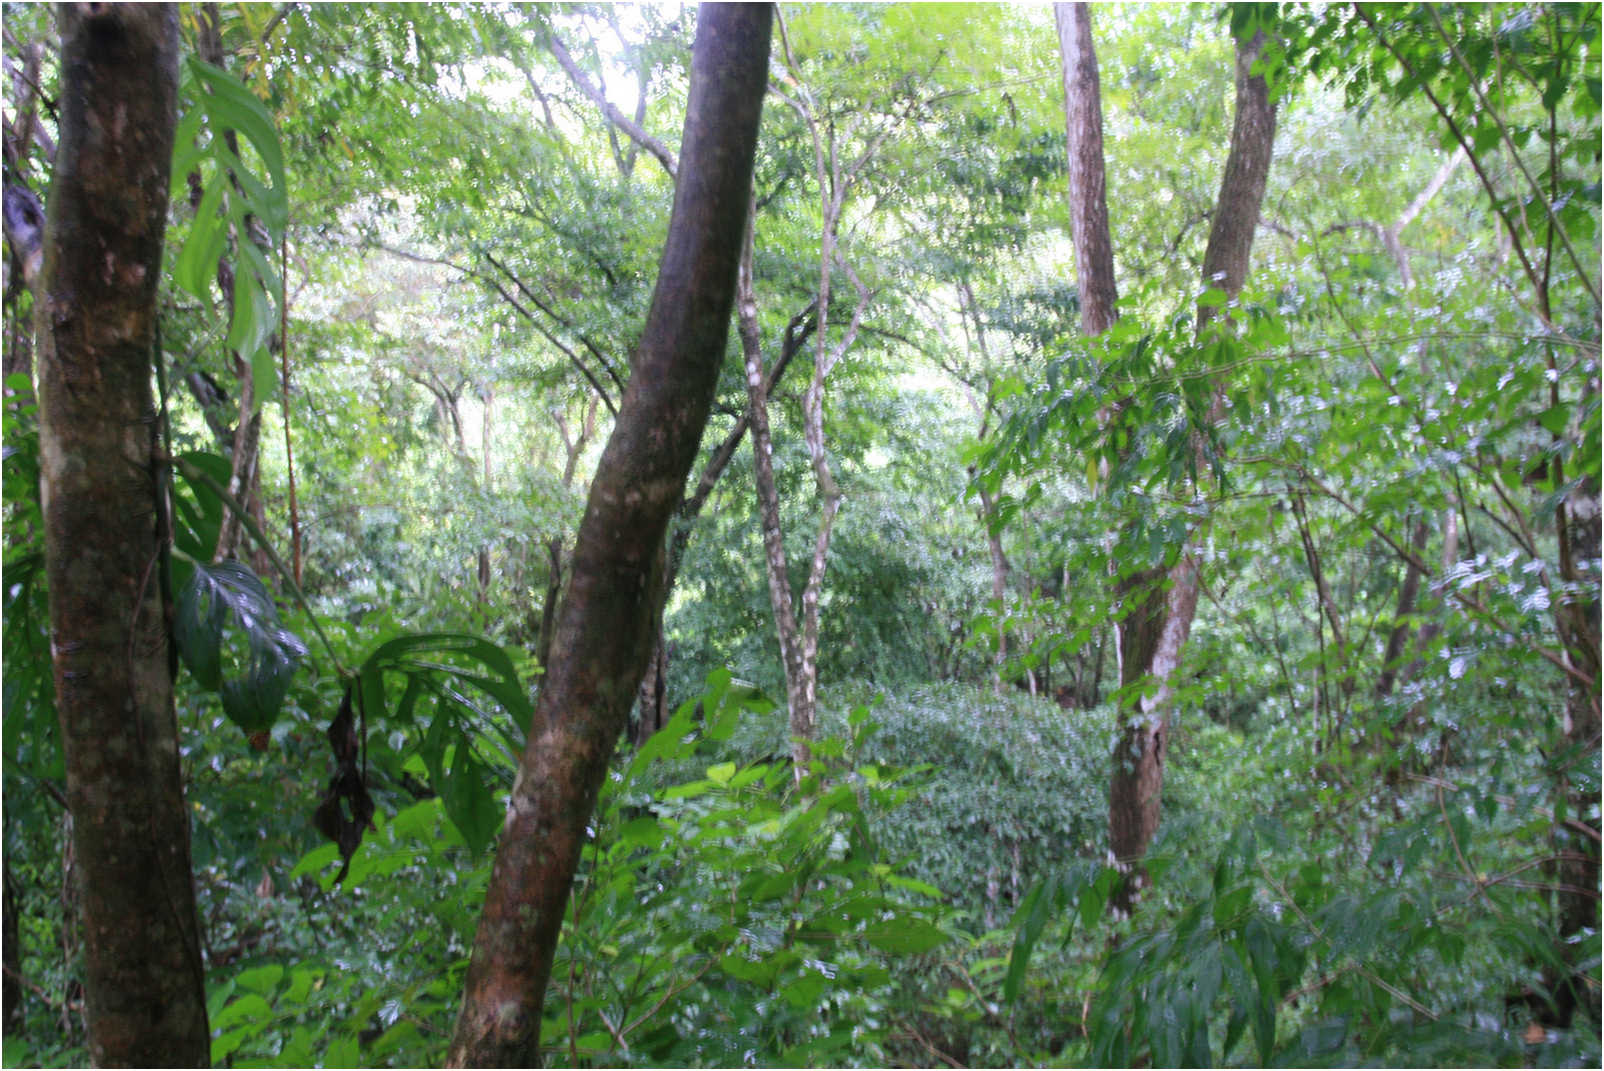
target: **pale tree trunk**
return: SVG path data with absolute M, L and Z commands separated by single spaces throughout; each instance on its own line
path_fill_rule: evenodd
M 209 1039 L 175 712 L 164 559 L 166 523 L 150 382 L 177 98 L 178 14 L 173 6 L 64 5 L 59 18 L 62 43 L 60 144 L 49 202 L 36 328 L 39 362 L 41 480 L 55 681 L 84 926 L 85 988 L 91 1061 L 96 1065 L 195 1066 L 209 1063 Z
M 1183 545 L 1178 561 L 1161 578 L 1140 588 L 1126 584 L 1130 597 L 1143 605 L 1129 610 L 1120 623 L 1122 686 L 1145 682 L 1126 719 L 1117 748 L 1110 794 L 1110 851 L 1119 863 L 1133 869 L 1111 903 L 1116 910 L 1130 911 L 1148 879 L 1140 864 L 1159 825 L 1173 681 L 1194 618 L 1200 589 L 1197 559 L 1191 545 Z M 1236 56 L 1236 109 L 1229 152 L 1204 257 L 1203 282 L 1233 298 L 1240 292 L 1249 268 L 1253 235 L 1258 222 L 1273 149 L 1277 113 L 1264 78 L 1249 74 L 1263 44 L 1262 34 L 1238 44 Z M 1210 329 L 1218 307 L 1200 303 L 1195 327 L 1200 338 Z M 1218 419 L 1223 397 L 1217 383 L 1208 416 Z M 1201 437 L 1193 433 L 1194 450 L 1201 454 Z M 1200 455 L 1198 472 L 1206 468 Z
M 30 151 L 36 143 L 49 154 L 54 149 L 38 120 L 40 73 L 45 46 L 37 42 L 24 45 L 22 67 L 11 71 L 15 114 L 3 129 L 4 171 L 3 194 L 4 236 L 8 248 L 9 264 L 4 300 L 10 307 L 9 328 L 0 369 L 6 379 L 15 374 L 25 375 L 31 385 L 33 373 L 31 325 L 17 312 L 22 295 L 34 291 L 43 262 L 44 207 L 30 184 Z M 19 406 L 32 400 L 31 386 L 18 400 Z
M 825 444 L 823 407 L 825 383 L 831 371 L 854 343 L 872 295 L 838 253 L 838 229 L 848 199 L 864 167 L 873 160 L 895 124 L 885 124 L 854 159 L 843 160 L 834 124 L 820 121 L 804 79 L 787 47 L 785 58 L 796 95 L 775 94 L 803 120 L 812 140 L 815 181 L 819 188 L 821 215 L 818 283 L 814 300 L 816 354 L 813 375 L 803 399 L 803 432 L 821 508 L 810 565 L 797 612 L 792 598 L 772 469 L 772 441 L 768 434 L 767 401 L 752 265 L 756 225 L 750 224 L 743 254 L 739 299 L 740 331 L 746 363 L 754 457 L 754 474 L 758 487 L 771 599 L 785 672 L 794 774 L 798 781 L 806 775 L 817 728 L 817 663 L 821 599 L 833 527 L 843 496 L 833 476 Z M 847 327 L 832 347 L 828 331 L 834 269 L 839 268 L 847 274 L 857 294 Z
M 463 1008 L 446 1059 L 451 1066 L 538 1066 L 541 1010 L 570 888 L 609 758 L 625 725 L 653 640 L 652 627 L 661 604 L 665 537 L 705 428 L 725 348 L 767 74 L 772 8 L 767 5 L 708 5 L 699 10 L 678 182 L 664 252 L 638 355 L 612 432 L 591 486 L 543 685 L 511 796 L 467 975 Z
M 1099 72 L 1092 37 L 1090 12 L 1086 3 L 1056 3 L 1055 12 L 1066 101 L 1066 123 L 1072 233 L 1076 259 L 1078 290 L 1083 332 L 1090 337 L 1100 335 L 1117 321 L 1117 295 L 1111 234 L 1107 206 Z
M 480 394 L 482 405 L 481 438 L 482 456 L 483 492 L 488 497 L 492 490 L 492 458 L 494 391 L 494 385 L 486 381 L 481 387 Z M 477 569 L 478 599 L 481 607 L 487 603 L 491 577 L 491 547 L 487 544 L 480 547 L 477 554 Z
M 754 228 L 753 224 L 754 206 L 748 206 L 748 229 L 744 241 L 737 288 L 738 333 L 741 341 L 748 392 L 748 420 L 752 442 L 754 481 L 759 501 L 760 521 L 770 598 L 782 660 L 792 735 L 797 735 L 799 713 L 807 709 L 806 672 L 788 570 L 778 494 L 773 471 L 773 444 L 768 412 L 767 377 L 763 368 L 762 343 L 753 269 Z M 798 776 L 808 758 L 805 752 L 797 758 Z M 793 748 L 805 748 L 805 743 L 794 743 Z
M 750 404 L 706 460 L 695 487 L 676 508 L 667 554 L 664 583 L 665 592 L 673 591 L 697 517 L 750 429 L 752 418 Z M 664 725 L 670 716 L 667 677 L 669 655 L 660 611 L 657 623 L 654 653 L 642 684 L 637 718 L 631 741 L 638 746 Z M 774 364 L 763 373 L 760 351 L 755 365 L 760 373 L 760 396 L 763 400 L 764 442 L 768 443 L 766 400 L 815 328 L 812 303 L 789 321 L 781 351 Z M 742 272 L 737 294 L 747 294 L 749 249 L 743 248 Z M 768 473 L 768 482 L 760 488 L 760 495 L 773 492 L 772 473 Z M 748 347 L 742 334 L 743 361 L 749 360 Z M 755 296 L 751 304 L 751 324 L 756 325 Z M 747 331 L 746 321 L 740 320 L 742 333 Z

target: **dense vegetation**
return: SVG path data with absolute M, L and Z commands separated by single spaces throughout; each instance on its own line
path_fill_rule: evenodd
M 1473 5 L 1094 5 L 1091 13 L 1119 318 L 1087 328 L 1060 43 L 1050 8 L 979 5 L 779 5 L 752 185 L 752 225 L 710 422 L 665 543 L 656 647 L 594 807 L 539 1017 L 540 1057 L 566 1066 L 1462 1065 L 1599 1066 L 1600 15 L 1595 4 Z M 182 71 L 151 384 L 172 523 L 158 580 L 171 606 L 177 721 L 212 1062 L 234 1066 L 427 1066 L 445 1061 L 544 672 L 566 656 L 557 622 L 595 472 L 638 364 L 680 171 L 696 13 L 673 6 L 184 4 L 179 10 Z M 5 1067 L 87 1063 L 84 912 L 51 636 L 42 443 L 41 238 L 73 75 L 53 8 L 5 5 L 4 812 Z M 1249 74 L 1275 102 L 1274 151 L 1241 292 L 1202 275 Z M 1163 724 L 1161 821 L 1143 860 L 1110 858 L 1111 791 L 1133 725 Z M 1191 576 L 1197 603 L 1172 671 L 1129 673 L 1127 624 Z

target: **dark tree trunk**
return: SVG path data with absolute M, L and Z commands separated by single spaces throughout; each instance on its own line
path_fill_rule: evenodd
M 1090 337 L 1100 335 L 1115 323 L 1117 298 L 1112 242 L 1107 207 L 1099 73 L 1091 32 L 1090 11 L 1085 3 L 1056 3 L 1055 11 L 1066 100 L 1066 123 L 1072 233 L 1076 257 L 1077 281 L 1083 332 Z
M 1172 680 L 1188 637 L 1200 592 L 1198 567 L 1189 547 L 1182 547 L 1179 561 L 1163 575 L 1133 577 L 1122 585 L 1128 611 L 1120 622 L 1121 685 L 1152 681 L 1125 713 L 1110 789 L 1110 850 L 1116 859 L 1133 867 L 1130 876 L 1110 902 L 1114 910 L 1130 911 L 1147 879 L 1140 865 L 1159 824 Z M 1203 282 L 1235 298 L 1245 281 L 1273 150 L 1277 114 L 1264 79 L 1249 74 L 1263 44 L 1262 34 L 1238 45 L 1236 57 L 1236 110 L 1230 147 L 1204 259 Z M 1216 306 L 1199 304 L 1196 331 L 1202 337 L 1216 314 Z M 1217 384 L 1209 418 L 1218 420 L 1221 397 Z M 1194 449 L 1201 451 L 1201 439 L 1194 434 Z M 1198 472 L 1207 468 L 1200 456 Z
M 1557 616 L 1566 653 L 1572 664 L 1595 682 L 1591 688 L 1568 678 L 1565 725 L 1566 760 L 1560 786 L 1569 819 L 1597 830 L 1598 795 L 1595 787 L 1600 753 L 1599 673 L 1600 617 L 1597 565 L 1600 556 L 1601 538 L 1600 495 L 1598 481 L 1588 478 L 1569 496 L 1559 521 L 1566 526 L 1564 579 L 1595 595 L 1563 606 Z M 1570 824 L 1555 828 L 1557 864 L 1560 953 L 1568 959 L 1568 973 L 1548 971 L 1550 988 L 1555 994 L 1560 1021 L 1568 1025 L 1577 1007 L 1598 1007 L 1597 992 L 1588 982 L 1588 960 L 1597 955 L 1600 920 L 1600 843 Z M 1571 770 L 1593 772 L 1573 777 Z
M 1424 571 L 1423 564 L 1429 529 L 1426 517 L 1422 515 L 1417 522 L 1411 538 L 1411 549 L 1414 556 L 1406 565 L 1404 577 L 1400 586 L 1393 627 L 1389 635 L 1375 689 L 1376 695 L 1384 699 L 1390 696 L 1398 681 L 1411 631 L 1409 618 L 1414 614 Z
M 768 5 L 708 5 L 700 9 L 679 174 L 670 226 L 650 311 L 620 413 L 592 483 L 530 736 L 512 793 L 469 968 L 463 1007 L 446 1060 L 453 1066 L 537 1066 L 542 1005 L 572 880 L 609 757 L 623 729 L 649 652 L 661 599 L 665 537 L 706 423 L 725 349 L 766 79 L 772 10 Z
M 61 10 L 61 138 L 50 199 L 36 332 L 39 347 L 41 467 L 55 680 L 84 923 L 85 985 L 91 1061 L 96 1065 L 203 1066 L 209 1062 L 209 1042 L 173 695 L 163 559 L 164 523 L 155 446 L 156 423 L 150 389 L 157 286 L 160 275 L 176 108 L 179 16 L 172 6 L 66 5 Z
M 4 863 L 3 914 L 3 928 L 0 932 L 0 939 L 3 943 L 0 956 L 3 961 L 4 978 L 0 985 L 0 991 L 3 995 L 3 1012 L 0 1016 L 0 1028 L 10 1031 L 15 1015 L 22 1005 L 19 918 L 14 894 L 11 869 L 8 860 Z

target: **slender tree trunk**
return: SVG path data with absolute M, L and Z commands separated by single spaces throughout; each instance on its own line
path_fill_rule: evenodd
M 446 1058 L 451 1066 L 538 1066 L 541 1009 L 573 876 L 609 758 L 626 721 L 651 646 L 653 621 L 661 603 L 665 536 L 705 427 L 724 353 L 767 74 L 772 8 L 767 5 L 706 5 L 700 8 L 675 201 L 654 296 L 620 413 L 592 484 L 543 686 L 511 797 L 469 968 L 462 1012 Z
M 992 597 L 997 606 L 996 649 L 993 653 L 993 692 L 1001 696 L 1004 688 L 1003 672 L 1007 659 L 1007 612 L 1005 604 L 1010 567 L 1000 535 L 992 525 L 996 503 L 990 492 L 981 486 L 978 493 L 982 504 L 977 518 L 985 531 L 992 570 Z M 983 367 L 991 368 L 991 358 L 985 336 L 985 329 L 972 287 L 967 281 L 961 281 L 957 288 L 958 306 L 964 329 L 966 350 L 969 344 L 968 322 L 973 321 L 975 347 L 979 353 Z M 992 404 L 989 389 L 983 401 L 971 390 L 967 392 L 969 403 L 981 422 L 976 438 L 984 443 L 989 431 Z M 971 465 L 970 476 L 974 476 L 975 470 Z
M 1115 280 L 1113 250 L 1107 206 L 1099 73 L 1092 37 L 1090 12 L 1086 3 L 1055 3 L 1055 12 L 1066 101 L 1066 121 L 1072 233 L 1077 264 L 1077 281 L 1083 332 L 1090 337 L 1100 335 L 1116 322 L 1117 290 Z
M 1554 840 L 1558 861 L 1559 948 L 1570 968 L 1561 978 L 1556 971 L 1549 971 L 1550 989 L 1555 992 L 1561 1020 L 1568 1024 L 1577 1007 L 1597 1006 L 1596 990 L 1588 982 L 1588 960 L 1597 955 L 1600 920 L 1600 844 L 1569 826 L 1556 826 Z M 1598 563 L 1601 543 L 1600 489 L 1597 481 L 1588 477 L 1569 497 L 1559 521 L 1567 526 L 1562 576 L 1577 588 L 1594 593 L 1560 608 L 1556 616 L 1568 660 L 1596 683 L 1599 679 L 1600 612 L 1597 565 L 1585 566 L 1583 562 Z M 1598 690 L 1568 678 L 1565 712 L 1565 762 L 1559 788 L 1568 815 L 1588 823 L 1598 804 L 1596 781 L 1586 773 L 1573 777 L 1570 770 L 1598 772 L 1601 733 Z
M 1110 849 L 1116 860 L 1134 869 L 1110 905 L 1128 913 L 1148 880 L 1138 861 L 1145 855 L 1158 826 L 1168 737 L 1168 713 L 1173 695 L 1172 679 L 1188 638 L 1200 592 L 1197 560 L 1189 545 L 1182 547 L 1178 561 L 1161 578 L 1135 577 L 1121 585 L 1124 593 L 1143 604 L 1128 610 L 1120 623 L 1121 684 L 1149 681 L 1128 714 L 1117 749 L 1110 795 Z M 1230 147 L 1204 258 L 1203 282 L 1233 298 L 1240 292 L 1249 268 L 1253 235 L 1258 222 L 1273 149 L 1276 115 L 1265 80 L 1250 73 L 1264 41 L 1261 34 L 1238 44 L 1236 56 L 1236 109 Z M 1198 305 L 1197 334 L 1203 337 L 1217 314 L 1216 305 Z M 1222 398 L 1217 384 L 1209 418 L 1218 419 Z M 1194 450 L 1201 452 L 1201 439 L 1194 434 Z M 1198 472 L 1206 468 L 1199 457 Z
M 67 5 L 61 9 L 61 137 L 47 217 L 44 266 L 36 324 L 40 366 L 40 450 L 54 673 L 82 903 L 90 1058 L 97 1065 L 202 1066 L 209 1062 L 209 1041 L 175 713 L 164 563 L 165 515 L 150 384 L 177 95 L 178 19 L 174 6 Z
M 1411 549 L 1415 558 L 1406 564 L 1405 573 L 1400 586 L 1393 627 L 1390 631 L 1375 689 L 1376 694 L 1380 699 L 1390 696 L 1398 680 L 1411 630 L 1409 619 L 1415 611 L 1423 574 L 1422 566 L 1430 527 L 1424 515 L 1417 522 L 1411 538 Z
M 812 734 L 799 732 L 799 722 L 811 730 L 810 689 L 806 688 L 807 672 L 790 583 L 777 488 L 773 471 L 773 446 L 768 411 L 768 381 L 763 365 L 761 337 L 753 267 L 754 241 L 753 210 L 750 206 L 737 285 L 738 332 L 741 342 L 748 389 L 748 420 L 752 442 L 755 485 L 759 502 L 760 520 L 771 605 L 781 654 L 790 722 L 798 778 L 809 759 L 806 741 Z
M 750 429 L 751 416 L 749 411 L 737 418 L 734 425 L 706 461 L 694 489 L 686 495 L 676 510 L 669 541 L 664 580 L 665 599 L 674 588 L 697 517 Z M 670 705 L 666 679 L 670 654 L 663 633 L 663 619 L 659 612 L 653 656 L 642 685 L 632 742 L 638 747 L 666 723 L 670 715 Z M 763 375 L 760 385 L 764 402 L 814 330 L 814 305 L 810 305 L 790 320 L 779 358 Z M 744 281 L 738 284 L 738 295 L 743 292 Z M 743 266 L 748 253 L 743 249 Z
M 494 386 L 488 382 L 482 385 L 480 393 L 482 404 L 481 442 L 482 454 L 483 492 L 488 497 L 492 490 L 492 461 Z M 481 606 L 487 604 L 491 577 L 491 548 L 487 543 L 478 548 L 476 576 L 478 588 L 478 599 Z

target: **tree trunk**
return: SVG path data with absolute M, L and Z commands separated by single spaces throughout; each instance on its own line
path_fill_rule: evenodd
M 481 386 L 480 395 L 483 407 L 482 412 L 481 436 L 483 481 L 482 486 L 483 493 L 488 497 L 492 489 L 492 458 L 494 387 L 492 383 L 486 382 Z M 491 579 L 491 547 L 484 543 L 477 552 L 477 598 L 481 607 L 487 604 Z
M 1148 679 L 1152 682 L 1128 712 L 1117 749 L 1110 794 L 1110 850 L 1116 860 L 1134 869 L 1110 904 L 1116 910 L 1129 912 L 1148 879 L 1138 863 L 1147 852 L 1159 820 L 1173 676 L 1189 634 L 1200 592 L 1197 562 L 1190 549 L 1183 545 L 1178 562 L 1162 578 L 1134 577 L 1121 588 L 1142 605 L 1130 608 L 1120 623 L 1121 685 Z M 1245 281 L 1273 150 L 1276 114 L 1265 79 L 1249 74 L 1263 44 L 1262 34 L 1238 44 L 1236 56 L 1236 110 L 1230 147 L 1204 258 L 1203 283 L 1235 298 Z M 1200 303 L 1196 323 L 1200 337 L 1208 330 L 1218 307 Z M 1217 384 L 1209 418 L 1218 419 L 1222 396 Z M 1193 435 L 1193 449 L 1201 454 L 1201 437 Z
M 1105 332 L 1117 320 L 1117 296 L 1111 235 L 1106 200 L 1106 187 L 1098 65 L 1092 40 L 1090 11 L 1085 3 L 1056 3 L 1055 12 L 1066 101 L 1066 121 L 1072 231 L 1083 333 L 1092 338 Z
M 156 430 L 150 382 L 177 95 L 178 15 L 172 6 L 68 5 L 61 9 L 61 140 L 50 199 L 36 332 L 39 347 L 41 473 L 55 681 L 84 920 L 86 997 L 91 1061 L 96 1065 L 203 1066 L 209 1062 L 209 1040 L 174 706 L 164 561 L 165 511 L 154 447 Z
M 13 881 L 9 860 L 5 860 L 3 870 L 3 927 L 0 931 L 0 957 L 3 961 L 4 978 L 0 982 L 0 991 L 3 995 L 3 1011 L 0 1015 L 0 1028 L 10 1031 L 22 1000 L 20 949 L 19 916 L 13 889 Z
M 772 459 L 773 447 L 768 412 L 768 377 L 764 373 L 753 265 L 754 242 L 751 205 L 737 284 L 738 333 L 741 341 L 748 389 L 748 411 L 754 466 L 754 482 L 757 493 L 770 599 L 782 660 L 795 763 L 799 777 L 810 757 L 806 742 L 811 735 L 810 689 L 806 687 L 808 674 L 792 595 Z
M 469 968 L 462 1012 L 446 1058 L 451 1066 L 538 1066 L 541 1008 L 568 897 L 599 790 L 650 652 L 653 622 L 660 605 L 665 534 L 705 427 L 724 353 L 750 187 L 758 126 L 765 89 L 772 10 L 768 5 L 706 5 L 700 9 L 675 201 L 654 296 L 620 413 L 592 484 L 554 637 L 554 648 L 511 797 Z
M 1559 949 L 1570 969 L 1561 977 L 1551 969 L 1548 973 L 1562 1022 L 1568 1025 L 1577 1007 L 1598 1006 L 1596 991 L 1588 984 L 1589 959 L 1597 955 L 1600 920 L 1600 846 L 1597 840 L 1580 834 L 1573 826 L 1555 827 L 1554 839 L 1558 863 Z M 1562 568 L 1565 580 L 1595 594 L 1562 607 L 1556 615 L 1567 658 L 1596 683 L 1600 675 L 1598 577 L 1595 569 L 1579 563 L 1599 561 L 1601 541 L 1600 495 L 1598 481 L 1588 477 L 1568 497 L 1560 520 L 1567 528 Z M 1598 772 L 1601 732 L 1598 690 L 1568 678 L 1565 709 L 1565 762 L 1559 788 L 1568 817 L 1597 829 L 1598 798 L 1595 781 L 1586 773 L 1574 778 L 1570 770 Z

